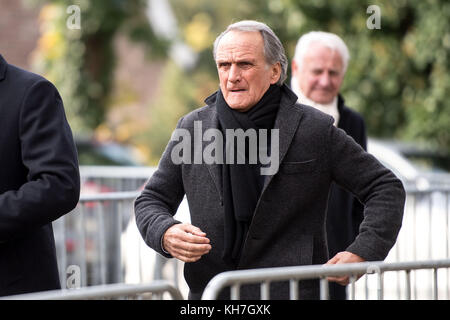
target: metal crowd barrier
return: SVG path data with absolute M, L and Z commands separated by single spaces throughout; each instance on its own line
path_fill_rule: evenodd
M 53 225 L 61 284 L 62 288 L 76 288 L 118 283 L 128 283 L 133 284 L 148 283 L 155 280 L 168 279 L 178 288 L 182 289 L 182 293 L 187 293 L 187 286 L 182 275 L 182 264 L 174 259 L 169 260 L 148 248 L 137 230 L 134 220 L 134 201 L 147 180 L 157 168 L 151 167 L 141 167 L 81 166 L 80 170 L 82 185 L 82 193 L 77 207 L 71 212 L 54 221 Z M 184 203 L 183 211 L 189 211 Z
M 53 223 L 61 283 L 63 287 L 72 287 L 67 282 L 71 274 L 79 268 L 79 282 L 74 283 L 73 287 L 123 282 L 121 235 L 127 222 L 132 215 L 134 199 L 139 195 L 137 191 L 130 192 L 118 192 L 81 195 L 77 208 L 69 214 L 62 217 Z
M 139 284 L 135 285 L 127 284 L 114 284 L 88 287 L 76 289 L 72 289 L 56 290 L 34 293 L 10 296 L 0 298 L 0 300 L 80 300 L 103 299 L 133 299 L 146 300 L 150 299 L 155 300 L 162 300 L 164 293 L 168 293 L 173 300 L 183 300 L 183 297 L 179 290 L 167 281 L 156 281 L 149 284 Z
M 79 204 L 75 210 L 54 222 L 54 230 L 62 288 L 82 287 L 124 282 L 133 283 L 142 283 L 160 279 L 166 279 L 174 283 L 184 293 L 187 289 L 181 270 L 183 264 L 174 259 L 168 260 L 147 247 L 138 233 L 133 219 L 134 213 L 134 200 L 142 187 L 156 169 L 152 167 L 80 167 L 83 192 Z M 420 190 L 407 187 L 407 197 L 403 225 L 396 243 L 385 262 L 391 263 L 403 261 L 437 260 L 450 258 L 449 216 L 450 200 L 450 188 L 431 188 Z M 398 297 L 404 288 L 402 275 L 387 273 L 385 287 L 385 298 Z M 355 286 L 356 294 L 376 295 L 377 281 L 370 277 L 365 282 L 359 280 Z M 429 289 L 424 290 L 419 286 L 413 286 L 413 298 L 430 298 Z M 432 281 L 430 275 L 419 273 L 412 278 L 413 283 L 428 283 Z M 184 200 L 179 210 L 189 217 L 187 205 Z M 450 279 L 450 273 L 447 269 L 445 278 Z M 130 228 L 134 227 L 134 234 L 129 234 Z
M 450 259 L 450 252 L 449 248 L 450 244 L 450 226 L 449 222 L 450 214 L 450 188 L 446 187 L 421 189 L 410 187 L 406 187 L 406 202 L 402 226 L 396 242 L 385 261 L 389 263 L 408 261 L 422 261 Z M 416 272 L 412 280 L 416 284 L 413 288 L 412 294 L 415 299 L 431 299 L 432 295 L 430 292 L 429 287 L 432 280 L 432 276 L 430 272 L 425 270 Z M 385 296 L 389 299 L 395 299 L 406 296 L 401 293 L 405 291 L 403 275 L 396 273 L 387 273 L 385 279 Z M 366 278 L 365 282 L 359 281 L 356 284 L 356 292 L 360 295 L 366 294 L 366 287 L 375 288 L 377 284 L 375 279 L 373 277 Z M 450 281 L 450 270 L 446 269 L 442 278 L 445 278 L 447 282 Z M 369 289 L 369 295 L 374 296 L 376 293 L 376 289 Z M 447 294 L 447 299 L 450 299 L 450 294 Z
M 82 187 L 93 189 L 90 191 L 98 193 L 126 191 L 134 191 L 143 187 L 145 183 L 155 171 L 157 167 L 110 166 L 80 166 L 80 172 Z
M 334 276 L 342 276 L 346 275 L 350 276 L 350 298 L 355 300 L 355 283 L 359 275 L 370 274 L 376 273 L 378 282 L 377 291 L 377 299 L 384 299 L 384 276 L 386 272 L 399 271 L 405 272 L 406 299 L 412 299 L 411 271 L 424 270 L 428 269 L 433 271 L 433 278 L 432 285 L 433 299 L 438 299 L 438 269 L 446 268 L 450 268 L 450 259 L 445 260 L 429 261 L 419 261 L 395 263 L 370 262 L 334 265 L 323 265 L 301 266 L 242 270 L 225 272 L 217 275 L 209 282 L 202 296 L 202 300 L 212 300 L 217 299 L 220 291 L 227 287 L 231 287 L 231 300 L 238 300 L 240 297 L 240 286 L 247 284 L 260 284 L 261 299 L 266 300 L 270 299 L 270 287 L 271 283 L 283 281 L 289 281 L 289 287 L 290 299 L 298 300 L 298 282 L 303 280 L 312 279 L 320 279 L 320 298 L 325 300 L 329 298 L 329 290 L 327 277 Z M 446 280 L 446 285 L 447 297 L 449 289 L 448 282 Z

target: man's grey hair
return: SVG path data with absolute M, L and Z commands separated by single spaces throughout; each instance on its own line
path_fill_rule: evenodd
M 342 60 L 343 66 L 343 72 L 345 75 L 350 57 L 349 51 L 345 43 L 340 37 L 335 34 L 321 31 L 312 31 L 301 36 L 297 43 L 295 51 L 294 59 L 301 68 L 303 61 L 304 56 L 309 49 L 311 44 L 315 43 L 319 43 L 333 50 L 337 51 L 340 56 Z
M 288 61 L 286 57 L 284 48 L 279 39 L 269 26 L 261 22 L 250 20 L 245 20 L 229 25 L 226 30 L 219 35 L 214 42 L 213 53 L 214 59 L 216 59 L 217 48 L 220 41 L 224 35 L 231 31 L 254 32 L 258 32 L 262 35 L 264 46 L 264 55 L 268 64 L 272 65 L 279 62 L 281 67 L 281 71 L 280 78 L 276 84 L 280 86 L 283 84 L 287 77 Z

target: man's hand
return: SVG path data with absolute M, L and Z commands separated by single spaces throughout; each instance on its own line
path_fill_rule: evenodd
M 326 265 L 336 264 L 347 263 L 352 263 L 365 262 L 365 260 L 359 256 L 350 252 L 346 251 L 343 251 L 338 253 L 325 264 Z M 339 284 L 344 286 L 348 284 L 349 282 L 349 276 L 345 276 L 341 277 L 328 277 L 327 280 L 330 281 L 335 282 Z M 360 276 L 359 275 L 358 280 Z
M 174 257 L 185 262 L 194 262 L 199 260 L 203 255 L 208 253 L 211 249 L 210 241 L 206 236 L 199 228 L 187 223 L 176 224 L 167 229 L 163 236 L 163 248 Z

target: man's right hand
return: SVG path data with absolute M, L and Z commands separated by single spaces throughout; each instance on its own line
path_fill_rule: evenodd
M 194 262 L 199 260 L 203 255 L 208 253 L 211 249 L 210 240 L 206 237 L 206 233 L 202 232 L 199 228 L 187 223 L 176 224 L 167 229 L 163 236 L 163 248 L 174 257 L 185 262 Z

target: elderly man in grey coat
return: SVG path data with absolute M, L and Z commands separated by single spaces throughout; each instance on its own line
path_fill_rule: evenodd
M 297 103 L 298 98 L 285 84 L 287 61 L 281 41 L 267 25 L 254 21 L 241 21 L 231 25 L 215 40 L 213 53 L 219 76 L 219 90 L 205 100 L 206 105 L 181 118 L 160 160 L 158 167 L 135 202 L 136 223 L 146 243 L 165 257 L 174 257 L 185 262 L 185 277 L 190 289 L 189 299 L 199 299 L 208 282 L 219 273 L 231 270 L 317 264 L 333 264 L 383 260 L 394 244 L 401 226 L 405 197 L 401 182 L 343 131 L 333 125 L 333 118 L 311 107 Z M 325 227 L 328 192 L 333 181 L 351 192 L 364 206 L 364 217 L 357 237 L 347 248 L 330 259 L 328 255 Z M 299 282 L 299 298 L 317 299 L 319 295 L 318 281 L 312 280 Z M 189 205 L 192 224 L 181 223 L 173 217 L 185 194 Z M 275 283 L 270 285 L 270 298 L 283 299 L 290 297 L 287 283 Z M 242 286 L 241 299 L 259 299 L 259 289 L 253 286 Z M 348 276 L 329 279 L 342 284 L 348 283 Z M 228 298 L 229 292 L 224 291 L 219 298 Z

